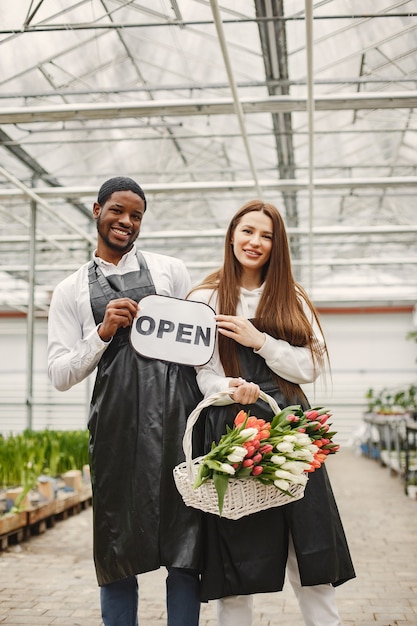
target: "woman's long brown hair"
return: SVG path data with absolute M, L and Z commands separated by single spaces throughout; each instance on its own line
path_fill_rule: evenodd
M 322 367 L 327 350 L 323 351 L 314 335 L 312 326 L 303 309 L 301 299 L 304 299 L 321 329 L 316 310 L 304 289 L 293 278 L 288 240 L 284 222 L 279 212 L 274 205 L 257 200 L 248 201 L 235 215 L 230 222 L 225 238 L 224 261 L 222 267 L 209 275 L 194 290 L 207 287 L 218 292 L 217 313 L 229 315 L 236 315 L 241 282 L 242 267 L 234 255 L 232 241 L 235 230 L 244 215 L 254 211 L 261 211 L 271 219 L 273 226 L 272 244 L 270 258 L 262 269 L 263 292 L 259 302 L 253 323 L 260 331 L 265 332 L 277 339 L 282 339 L 295 346 L 305 346 L 309 348 L 317 366 Z M 241 376 L 235 341 L 219 334 L 218 339 L 219 354 L 226 376 L 236 377 Z M 292 401 L 296 390 L 300 387 L 275 375 L 284 394 Z

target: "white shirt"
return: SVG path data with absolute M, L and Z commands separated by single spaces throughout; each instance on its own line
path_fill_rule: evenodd
M 320 369 L 314 361 L 309 348 L 293 346 L 284 340 L 274 338 L 264 332 L 266 338 L 265 343 L 256 353 L 265 359 L 266 364 L 272 371 L 288 381 L 299 384 L 314 382 L 320 374 Z M 231 378 L 226 377 L 221 363 L 217 344 L 212 358 L 207 365 L 196 368 L 198 384 L 202 393 L 205 397 L 228 389 Z M 260 288 L 250 291 L 241 287 L 236 315 L 249 319 L 255 317 L 256 309 L 263 290 L 263 284 Z M 216 310 L 217 305 L 217 290 L 213 291 L 209 289 L 199 289 L 191 294 L 189 299 L 204 302 Z M 324 338 L 309 308 L 305 302 L 305 311 L 312 324 L 314 333 L 320 344 L 324 349 Z M 228 403 L 230 399 L 226 398 L 223 403 Z
M 55 289 L 51 300 L 48 323 L 48 375 L 54 387 L 61 391 L 69 389 L 92 373 L 110 342 L 104 342 L 98 334 L 91 307 L 88 279 L 88 262 L 78 270 L 59 283 Z M 179 298 L 185 298 L 191 287 L 189 275 L 183 262 L 175 258 L 145 251 L 142 252 L 151 274 L 157 294 Z M 93 256 L 105 276 L 126 273 L 139 270 L 135 247 L 124 255 L 116 266 L 98 257 Z

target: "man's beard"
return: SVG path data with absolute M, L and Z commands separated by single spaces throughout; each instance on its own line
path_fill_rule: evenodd
M 107 246 L 109 248 L 115 251 L 124 253 L 129 251 L 133 246 L 134 241 L 136 240 L 139 232 L 133 240 L 130 240 L 124 244 L 115 242 L 110 240 L 108 236 L 104 234 L 100 231 L 100 226 L 101 222 L 100 217 L 96 220 L 96 224 L 98 235 Z

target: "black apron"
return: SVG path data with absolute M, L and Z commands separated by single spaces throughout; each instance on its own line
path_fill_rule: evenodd
M 90 441 L 89 446 L 93 490 L 94 558 L 99 586 L 130 576 L 157 569 L 160 565 L 200 569 L 200 512 L 185 506 L 175 486 L 172 471 L 174 466 L 183 461 L 182 440 L 187 417 L 201 399 L 196 382 L 194 368 L 141 357 L 132 347 L 129 340 L 130 328 L 118 330 L 100 360 L 91 402 L 89 422 Z M 143 256 L 138 253 L 140 272 L 105 277 L 93 261 L 89 267 L 89 284 L 92 309 L 97 324 L 103 320 L 107 303 L 112 299 L 127 297 L 139 302 L 143 296 L 155 293 L 155 287 Z
M 206 601 L 227 596 L 279 591 L 283 588 L 288 550 L 289 530 L 292 535 L 299 566 L 301 582 L 304 586 L 331 583 L 336 586 L 356 576 L 354 570 L 341 521 L 326 469 L 322 467 L 309 475 L 304 497 L 296 502 L 256 513 L 237 520 L 231 520 L 208 514 L 204 515 L 204 561 L 202 577 L 202 600 Z M 246 379 L 257 383 L 264 392 L 273 397 L 281 408 L 294 404 L 301 404 L 305 411 L 308 407 L 307 401 L 300 387 L 297 397 L 289 399 L 284 396 L 263 358 L 254 353 L 252 349 L 239 346 L 240 375 Z M 232 427 L 234 418 L 241 408 L 257 417 L 271 420 L 273 416 L 271 408 L 261 399 L 256 404 L 250 405 L 231 404 L 223 407 L 213 406 L 206 409 L 199 417 L 203 422 L 206 452 L 210 449 L 212 440 L 217 442 L 226 431 L 226 424 Z

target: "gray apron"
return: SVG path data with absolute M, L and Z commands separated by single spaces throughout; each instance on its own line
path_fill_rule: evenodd
M 288 537 L 291 530 L 297 556 L 302 586 L 331 583 L 336 586 L 356 576 L 354 570 L 344 532 L 325 466 L 310 475 L 303 498 L 293 503 L 253 514 L 237 520 L 230 520 L 209 514 L 204 514 L 204 561 L 202 577 L 202 600 L 208 600 L 228 596 L 280 591 L 283 587 L 288 549 Z M 246 379 L 257 383 L 266 394 L 273 396 L 281 408 L 294 404 L 301 404 L 305 410 L 309 405 L 300 387 L 295 397 L 287 399 L 280 390 L 279 384 L 262 357 L 254 353 L 252 349 L 239 346 L 240 375 Z M 234 418 L 241 408 L 253 415 L 270 421 L 273 416 L 271 408 L 261 399 L 254 405 L 244 405 L 212 406 L 199 416 L 204 422 L 205 451 L 209 451 L 212 440 L 217 442 L 226 429 L 226 424 L 232 427 Z
M 88 426 L 90 435 L 89 446 L 93 491 L 94 541 L 94 558 L 99 586 L 130 576 L 157 569 L 160 565 L 199 569 L 200 511 L 186 507 L 174 484 L 172 470 L 175 465 L 183 461 L 182 438 L 187 417 L 201 399 L 196 382 L 193 368 L 142 357 L 132 348 L 129 340 L 130 328 L 119 329 L 99 362 L 96 380 L 92 396 Z M 138 252 L 140 272 L 105 277 L 93 261 L 89 267 L 89 285 L 92 310 L 97 325 L 103 320 L 107 303 L 112 299 L 127 297 L 139 302 L 142 297 L 156 292 L 153 281 L 143 256 Z

